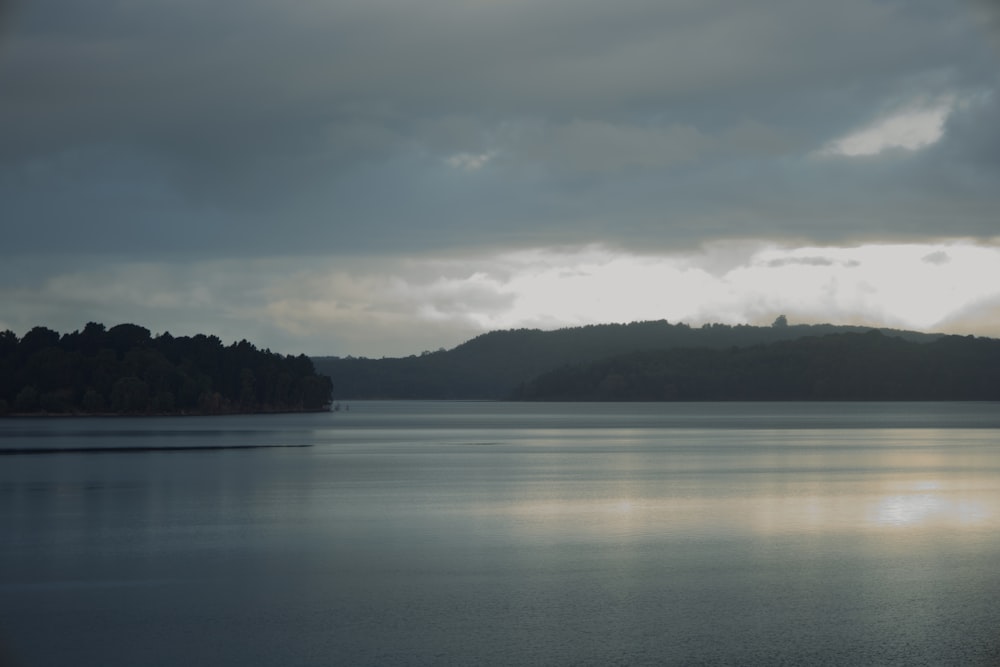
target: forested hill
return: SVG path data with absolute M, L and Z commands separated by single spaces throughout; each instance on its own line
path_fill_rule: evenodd
M 864 334 L 838 334 L 731 349 L 687 348 L 639 352 L 590 363 L 568 366 L 546 373 L 521 387 L 516 397 L 525 400 L 622 401 L 709 400 L 1000 400 L 1000 340 L 946 335 L 929 343 L 918 343 L 872 331 Z
M 773 327 L 714 325 L 697 328 L 660 321 L 596 325 L 548 331 L 522 329 L 493 332 L 481 335 L 452 349 L 401 358 L 382 359 L 319 357 L 313 359 L 318 371 L 334 378 L 337 399 L 383 398 L 452 399 L 508 399 L 519 386 L 548 371 L 570 364 L 584 364 L 627 353 L 683 347 L 725 349 L 827 334 L 869 331 L 867 327 L 825 325 L 788 325 L 780 317 Z M 883 329 L 885 334 L 922 342 L 934 341 L 935 335 Z
M 63 334 L 44 327 L 35 327 L 19 339 L 12 331 L 0 331 L 0 415 L 17 414 L 215 414 L 325 410 L 330 406 L 332 389 L 330 378 L 316 374 L 311 360 L 304 355 L 284 356 L 257 348 L 245 340 L 226 346 L 215 336 L 172 337 L 168 332 L 152 338 L 149 329 L 132 324 L 121 324 L 106 330 L 103 324 L 90 323 L 81 331 Z

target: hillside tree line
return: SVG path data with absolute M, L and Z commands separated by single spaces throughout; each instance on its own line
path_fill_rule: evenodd
M 640 351 L 586 363 L 568 364 L 521 384 L 513 398 L 524 400 L 617 401 L 780 400 L 1000 400 L 1000 340 L 946 335 L 925 343 L 884 335 L 874 330 L 867 333 L 843 333 L 727 349 L 714 349 L 706 347 Z
M 382 359 L 321 357 L 313 359 L 319 371 L 337 379 L 337 399 L 506 399 L 519 387 L 542 374 L 568 365 L 574 366 L 637 352 L 684 348 L 732 349 L 802 338 L 844 333 L 865 333 L 870 327 L 823 324 L 805 325 L 789 324 L 786 317 L 779 317 L 772 326 L 709 324 L 696 328 L 683 323 L 671 323 L 664 320 L 574 327 L 550 331 L 523 329 L 490 332 L 476 337 L 450 350 L 440 350 L 407 357 Z M 920 343 L 936 340 L 938 335 L 883 329 L 884 334 Z

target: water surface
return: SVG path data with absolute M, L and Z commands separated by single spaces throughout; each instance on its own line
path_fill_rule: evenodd
M 1000 411 L 991 403 L 862 403 L 530 404 L 435 402 L 360 402 L 331 414 L 159 419 L 12 419 L 0 425 L 0 543 L 0 659 L 23 665 L 118 665 L 669 664 L 1000 665 Z

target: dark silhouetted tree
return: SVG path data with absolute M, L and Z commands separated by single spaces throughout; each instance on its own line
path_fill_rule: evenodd
M 125 323 L 106 331 L 103 325 L 91 322 L 82 330 L 61 336 L 46 327 L 35 327 L 20 341 L 12 332 L 0 332 L 0 400 L 4 401 L 5 413 L 83 413 L 172 414 L 320 410 L 331 403 L 329 378 L 317 376 L 311 360 L 303 355 L 292 357 L 259 350 L 245 339 L 226 348 L 216 336 L 175 337 L 167 333 L 152 338 L 147 328 Z
M 114 412 L 127 413 L 138 413 L 146 411 L 148 407 L 149 395 L 148 385 L 137 377 L 127 376 L 118 379 L 113 385 L 111 393 L 111 407 Z

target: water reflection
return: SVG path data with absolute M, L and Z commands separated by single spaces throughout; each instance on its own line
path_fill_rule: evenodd
M 385 420 L 352 404 L 352 411 L 306 421 L 278 419 L 274 430 L 221 418 L 218 436 L 169 436 L 170 443 L 231 444 L 309 443 L 309 448 L 4 457 L 0 469 L 0 626 L 34 664 L 125 665 L 158 664 L 361 664 L 998 664 L 1000 525 L 1000 440 L 997 429 L 872 428 L 884 418 L 870 405 L 859 422 L 821 405 L 817 427 L 811 405 L 784 416 L 782 428 L 734 428 L 733 424 L 762 424 L 779 406 L 672 406 L 666 419 L 652 406 L 600 406 L 580 425 L 585 406 L 509 406 L 413 405 Z M 968 405 L 951 417 L 929 419 L 924 405 L 912 408 L 915 418 L 935 423 L 964 419 Z M 152 423 L 148 442 L 159 443 L 174 422 Z M 892 405 L 892 425 L 905 422 L 906 408 Z M 715 419 L 726 428 L 691 427 Z
M 717 535 L 831 535 L 893 527 L 996 525 L 1000 514 L 1000 476 L 993 430 L 844 429 L 832 431 L 771 430 L 714 432 L 708 440 L 701 431 L 675 430 L 668 433 L 641 429 L 591 446 L 568 431 L 562 449 L 557 438 L 533 443 L 530 457 L 506 450 L 503 476 L 493 476 L 457 511 L 489 521 L 528 540 L 537 538 L 638 539 L 650 536 Z
M 914 482 L 902 492 L 884 496 L 873 505 L 871 512 L 871 520 L 877 524 L 889 526 L 908 527 L 930 524 L 964 525 L 985 523 L 991 520 L 993 512 L 987 503 L 965 498 L 954 499 L 941 482 L 934 480 Z

